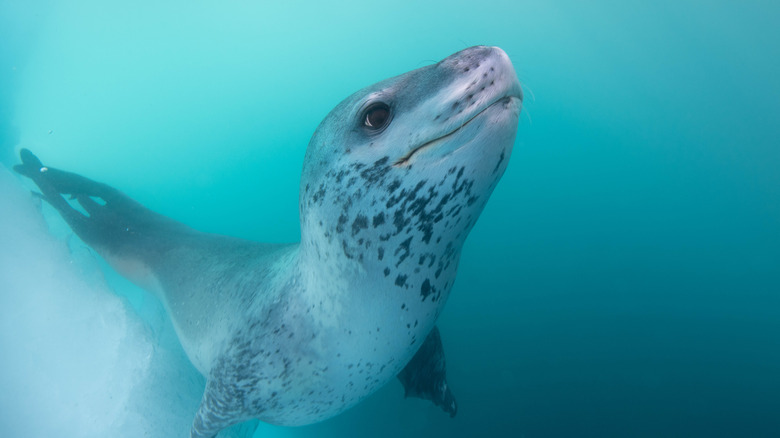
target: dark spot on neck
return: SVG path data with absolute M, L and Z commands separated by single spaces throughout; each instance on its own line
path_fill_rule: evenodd
M 421 287 L 420 294 L 422 297 L 422 301 L 426 301 L 425 300 L 431 293 L 435 293 L 435 289 L 430 283 L 429 279 L 427 279 L 422 283 Z
M 380 212 L 380 213 L 373 217 L 372 225 L 375 228 L 380 225 L 384 223 L 385 223 L 385 217 L 384 212 Z
M 368 218 L 362 214 L 358 214 L 352 224 L 352 236 L 354 236 L 362 229 L 368 228 Z

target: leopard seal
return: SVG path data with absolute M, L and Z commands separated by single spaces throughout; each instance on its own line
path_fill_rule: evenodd
M 41 196 L 63 216 L 75 233 L 123 275 L 157 295 L 164 304 L 189 359 L 206 378 L 206 387 L 190 432 L 192 438 L 213 437 L 227 427 L 253 418 L 279 425 L 303 425 L 325 420 L 356 404 L 397 376 L 410 396 L 429 399 L 453 416 L 458 408 L 447 383 L 441 336 L 434 325 L 452 288 L 463 243 L 506 168 L 517 131 L 522 92 L 510 59 L 500 48 L 479 46 L 462 50 L 437 63 L 385 80 L 355 93 L 335 107 L 320 124 L 310 142 L 304 161 L 299 198 L 301 241 L 295 244 L 266 244 L 201 232 L 151 211 L 114 188 L 76 174 L 45 166 L 28 149 L 21 150 L 22 163 L 14 169 L 36 182 Z

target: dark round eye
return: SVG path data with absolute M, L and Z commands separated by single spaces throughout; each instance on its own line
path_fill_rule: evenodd
M 364 124 L 366 127 L 372 130 L 380 130 L 387 126 L 390 120 L 390 107 L 384 103 L 377 103 L 372 105 L 365 111 Z

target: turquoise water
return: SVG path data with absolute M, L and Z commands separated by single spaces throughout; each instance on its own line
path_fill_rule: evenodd
M 447 356 L 449 381 L 461 408 L 454 420 L 422 401 L 406 399 L 395 381 L 361 405 L 323 424 L 294 429 L 262 426 L 256 436 L 454 436 L 582 437 L 773 436 L 780 434 L 780 119 L 780 6 L 760 1 L 479 1 L 329 2 L 37 1 L 4 0 L 0 5 L 0 161 L 13 164 L 18 147 L 29 147 L 47 163 L 110 183 L 155 210 L 203 230 L 267 241 L 298 240 L 298 184 L 305 148 L 319 121 L 343 98 L 365 85 L 430 63 L 475 43 L 501 46 L 510 56 L 527 93 L 517 141 L 507 172 L 465 245 L 457 282 L 439 323 Z

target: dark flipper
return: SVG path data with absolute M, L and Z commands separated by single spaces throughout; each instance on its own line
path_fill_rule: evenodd
M 43 166 L 41 162 L 33 153 L 23 148 L 20 152 L 22 164 L 14 166 L 15 171 L 32 179 L 41 190 L 40 196 L 57 210 L 80 238 L 91 246 L 113 252 L 136 248 L 134 252 L 143 247 L 142 241 L 175 231 L 189 230 L 186 226 L 149 210 L 112 187 L 69 172 Z M 64 193 L 77 201 L 88 214 L 84 214 L 70 205 L 63 197 Z M 94 199 L 101 199 L 103 203 L 98 202 Z
M 435 405 L 439 406 L 453 418 L 457 412 L 457 403 L 446 381 L 446 366 L 444 353 L 438 328 L 434 327 L 414 357 L 397 376 L 404 386 L 406 397 L 415 397 L 432 401 Z

